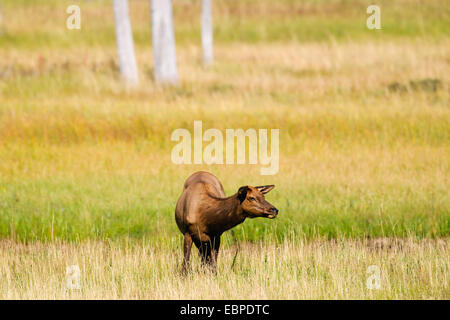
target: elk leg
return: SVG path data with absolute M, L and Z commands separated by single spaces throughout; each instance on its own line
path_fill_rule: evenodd
M 182 273 L 185 274 L 186 274 L 189 266 L 189 262 L 192 244 L 192 238 L 190 234 L 189 233 L 185 233 L 184 236 L 184 258 L 182 266 Z
M 220 245 L 220 236 L 218 236 L 213 238 L 212 249 L 212 264 L 214 269 L 218 268 L 217 267 L 217 259 L 219 251 Z
M 196 245 L 199 251 L 200 258 L 203 265 L 209 265 L 211 260 L 211 246 L 209 242 L 210 241 L 195 241 L 195 245 Z

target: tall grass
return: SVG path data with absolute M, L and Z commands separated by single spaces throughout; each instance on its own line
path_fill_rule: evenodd
M 39 242 L 28 245 L 7 241 L 0 242 L 0 299 L 7 299 L 448 299 L 449 264 L 447 240 L 417 242 L 412 239 L 403 240 L 351 241 L 336 241 L 308 241 L 288 240 L 276 246 L 267 242 L 254 245 L 241 245 L 234 267 L 230 269 L 236 252 L 234 247 L 224 249 L 219 258 L 219 268 L 217 276 L 200 267 L 198 258 L 194 256 L 191 272 L 186 278 L 180 276 L 181 248 L 176 244 L 167 241 L 159 247 L 144 241 L 107 242 L 89 241 L 75 245 L 64 243 L 43 244 Z M 66 284 L 66 268 L 76 264 L 80 269 L 79 280 L 80 290 L 70 290 Z M 380 286 L 377 290 L 367 286 L 368 277 L 375 275 L 370 272 L 369 266 L 379 267 Z M 180 250 L 180 255 L 172 254 L 175 248 Z

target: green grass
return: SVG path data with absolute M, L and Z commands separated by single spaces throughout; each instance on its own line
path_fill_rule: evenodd
M 382 41 L 401 37 L 412 38 L 443 39 L 450 33 L 450 9 L 441 0 L 423 1 L 416 0 L 404 1 L 378 1 L 381 11 L 382 30 L 370 30 L 366 28 L 366 8 L 373 3 L 365 0 L 349 1 L 278 1 L 274 3 L 268 0 L 258 1 L 219 0 L 214 2 L 214 32 L 215 42 L 224 44 L 234 42 L 257 43 L 279 42 L 354 41 Z M 111 47 L 115 46 L 114 22 L 111 1 L 101 0 L 91 2 L 83 1 L 79 3 L 82 15 L 82 30 L 68 31 L 65 26 L 68 15 L 64 12 L 72 2 L 67 0 L 59 1 L 42 1 L 28 2 L 6 0 L 3 5 L 4 19 L 7 23 L 11 15 L 16 18 L 13 24 L 4 23 L 0 47 L 10 47 L 28 49 L 38 49 L 43 47 L 58 48 L 75 48 L 81 45 L 101 48 L 107 46 Z M 174 15 L 177 45 L 200 44 L 200 1 L 178 0 L 174 2 Z M 132 21 L 136 46 L 145 47 L 150 45 L 151 37 L 149 0 L 136 0 L 129 3 L 134 16 Z
M 82 11 L 82 30 L 73 32 L 65 28 L 67 0 L 6 0 L 1 2 L 0 43 L 0 266 L 0 299 L 433 299 L 448 299 L 450 214 L 450 7 L 445 0 L 380 0 L 382 31 L 366 29 L 366 7 L 373 2 L 362 0 L 214 0 L 215 63 L 206 69 L 201 63 L 200 32 L 200 0 L 173 0 L 180 85 L 166 88 L 154 83 L 149 0 L 130 0 L 130 4 L 140 86 L 126 89 L 119 77 L 111 0 L 77 1 Z M 198 170 L 208 170 L 219 178 L 229 196 L 245 185 L 276 184 L 266 198 L 281 211 L 276 219 L 250 219 L 223 235 L 217 275 L 202 271 L 194 249 L 191 274 L 183 278 L 178 274 L 182 256 L 182 238 L 174 220 L 175 205 L 186 177 Z M 171 133 L 179 127 L 192 131 L 194 120 L 203 120 L 203 128 L 280 129 L 280 171 L 272 176 L 260 176 L 260 165 L 174 165 L 170 158 L 172 148 Z M 65 284 L 66 267 L 80 265 L 82 290 L 68 290 Z M 370 291 L 366 286 L 367 268 L 372 265 L 380 267 L 382 288 Z
M 0 233 L 7 237 L 14 237 L 21 240 L 51 240 L 55 239 L 72 240 L 94 238 L 102 239 L 121 237 L 144 237 L 157 242 L 177 234 L 174 218 L 174 205 L 182 180 L 171 178 L 171 182 L 159 187 L 161 177 L 170 176 L 169 170 L 163 170 L 158 176 L 107 176 L 65 177 L 38 179 L 28 182 L 7 183 L 0 196 L 1 209 Z M 289 188 L 281 185 L 278 191 L 268 197 L 280 210 L 282 214 L 276 221 L 251 220 L 236 229 L 237 239 L 255 241 L 263 239 L 281 242 L 295 235 L 297 239 L 325 237 L 331 238 L 340 237 L 358 238 L 363 237 L 444 237 L 449 235 L 448 197 L 445 190 L 424 190 L 416 191 L 395 187 L 384 190 L 346 190 L 342 186 L 305 184 L 297 180 L 302 186 Z
M 163 88 L 153 82 L 148 0 L 131 2 L 137 56 L 142 84 L 136 89 L 125 90 L 118 76 L 112 14 L 109 1 L 80 2 L 83 17 L 81 31 L 65 30 L 65 8 L 69 1 L 4 1 L 0 43 L 0 237 L 28 241 L 42 241 L 122 238 L 145 238 L 154 243 L 176 239 L 179 233 L 174 222 L 174 207 L 185 179 L 195 170 L 209 170 L 220 178 L 228 194 L 233 194 L 241 185 L 275 183 L 276 189 L 266 198 L 280 209 L 280 217 L 272 221 L 254 219 L 236 228 L 237 240 L 283 242 L 287 239 L 392 237 L 438 238 L 450 236 L 449 161 L 450 122 L 449 9 L 442 1 L 380 1 L 383 30 L 371 31 L 365 27 L 367 1 L 229 1 L 215 1 L 215 64 L 209 68 L 201 67 L 199 41 L 199 1 L 174 1 L 180 86 Z M 176 166 L 170 162 L 170 134 L 176 127 L 192 130 L 193 120 L 203 120 L 203 128 L 280 128 L 280 172 L 274 176 L 259 176 L 259 166 Z M 440 83 L 435 88 L 426 83 Z

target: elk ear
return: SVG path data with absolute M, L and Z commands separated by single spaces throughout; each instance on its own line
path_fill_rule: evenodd
M 256 186 L 255 188 L 261 192 L 262 194 L 266 194 L 272 190 L 273 188 L 274 190 L 275 185 L 267 185 L 263 186 Z
M 249 186 L 243 186 L 241 187 L 240 187 L 237 194 L 237 197 L 239 200 L 241 204 L 245 199 L 249 188 L 247 187 Z

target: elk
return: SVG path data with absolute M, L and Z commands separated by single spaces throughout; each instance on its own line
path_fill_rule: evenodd
M 208 172 L 200 171 L 191 175 L 185 182 L 183 191 L 177 202 L 175 212 L 175 218 L 178 228 L 184 236 L 184 259 L 182 265 L 182 274 L 186 273 L 188 269 L 192 243 L 198 248 L 202 264 L 211 267 L 215 272 L 217 265 L 217 258 L 219 251 L 221 234 L 243 222 L 247 218 L 263 217 L 273 219 L 278 215 L 278 210 L 273 205 L 266 201 L 264 195 L 273 189 L 275 185 L 255 186 L 243 186 L 239 188 L 236 194 L 226 197 L 223 187 L 217 177 Z

